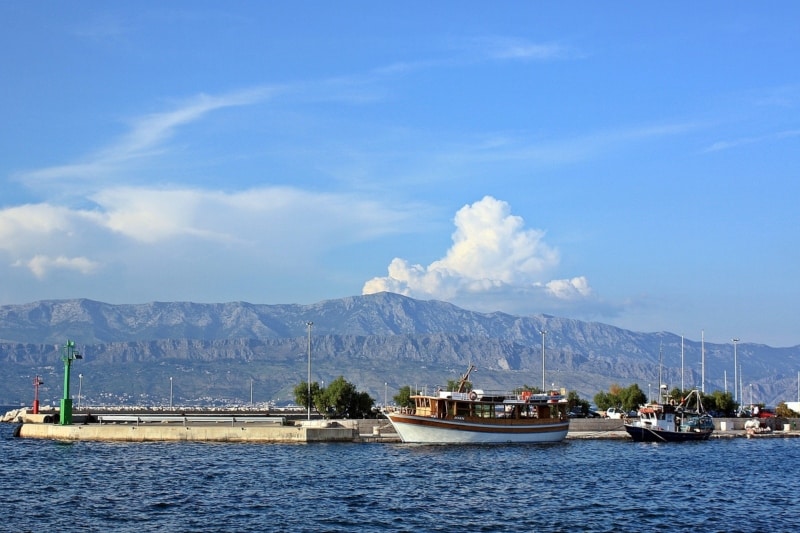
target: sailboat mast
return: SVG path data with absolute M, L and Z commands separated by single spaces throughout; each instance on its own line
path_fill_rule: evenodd
M 661 394 L 662 396 L 662 383 L 663 383 L 662 379 L 663 357 L 663 343 L 661 341 L 659 351 L 659 401 L 662 402 Z
M 681 392 L 682 394 L 685 389 L 684 384 L 684 337 L 682 334 L 681 339 Z

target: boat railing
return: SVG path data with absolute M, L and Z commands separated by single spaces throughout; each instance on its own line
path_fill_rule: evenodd
M 551 391 L 543 393 L 533 393 L 529 391 L 519 391 L 474 389 L 467 392 L 459 392 L 437 389 L 436 397 L 444 399 L 449 399 L 465 401 L 469 400 L 474 401 L 490 401 L 498 403 L 516 403 L 520 402 L 529 403 L 563 403 L 567 401 L 566 396 L 557 391 Z

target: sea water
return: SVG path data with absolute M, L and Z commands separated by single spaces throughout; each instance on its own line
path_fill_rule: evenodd
M 215 531 L 248 532 L 277 531 L 439 531 L 444 532 L 471 531 L 796 531 L 800 520 L 800 438 L 715 439 L 705 442 L 677 444 L 637 443 L 627 440 L 568 440 L 556 445 L 430 446 L 395 444 L 307 444 L 133 443 L 63 442 L 14 438 L 12 424 L 0 424 L 0 530 L 80 532 Z

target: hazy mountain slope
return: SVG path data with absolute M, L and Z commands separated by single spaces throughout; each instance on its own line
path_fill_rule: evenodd
M 58 349 L 67 339 L 76 340 L 86 359 L 75 363 L 75 371 L 84 374 L 90 390 L 112 396 L 124 394 L 152 402 L 163 398 L 170 376 L 180 375 L 181 398 L 219 397 L 249 399 L 250 380 L 259 384 L 257 401 L 288 396 L 292 387 L 307 376 L 307 322 L 312 320 L 312 381 L 323 381 L 342 375 L 383 402 L 383 395 L 405 384 L 436 385 L 458 376 L 470 361 L 480 368 L 474 379 L 483 386 L 542 385 L 541 330 L 545 330 L 546 383 L 577 390 L 587 398 L 615 382 L 624 385 L 637 381 L 643 390 L 658 388 L 660 352 L 662 356 L 662 381 L 680 386 L 681 338 L 671 333 L 637 333 L 607 325 L 546 316 L 519 317 L 501 313 L 474 313 L 443 302 L 416 300 L 394 294 L 384 293 L 325 301 L 309 305 L 263 305 L 240 302 L 209 304 L 178 302 L 115 305 L 87 300 L 44 301 L 0 308 L 0 401 L 27 401 L 34 374 L 48 375 L 49 396 L 59 398 L 63 371 Z M 747 401 L 752 382 L 755 400 L 770 403 L 780 399 L 795 399 L 798 349 L 740 343 L 738 351 Z M 706 391 L 733 387 L 733 346 L 705 343 Z M 684 386 L 701 384 L 701 345 L 695 341 L 684 341 Z

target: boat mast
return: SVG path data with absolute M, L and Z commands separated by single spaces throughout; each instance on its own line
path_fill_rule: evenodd
M 684 384 L 684 337 L 682 334 L 681 339 L 681 394 L 683 394 L 684 389 L 685 391 Z
M 659 403 L 663 403 L 662 392 L 662 379 L 663 357 L 663 341 L 660 343 L 659 356 Z
M 465 374 L 461 378 L 458 384 L 457 391 L 455 391 L 460 393 L 465 392 L 466 384 L 468 382 L 470 373 L 475 370 L 475 366 L 470 363 L 468 368 Z

